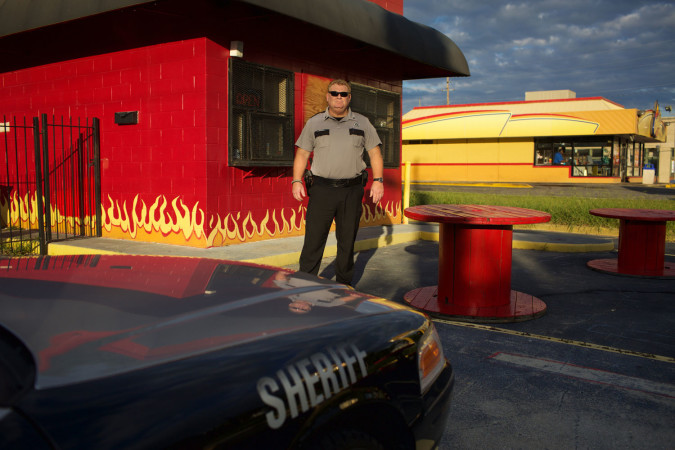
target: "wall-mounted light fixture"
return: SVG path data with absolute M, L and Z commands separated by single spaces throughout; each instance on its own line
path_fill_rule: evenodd
M 231 57 L 235 57 L 242 58 L 243 56 L 243 49 L 244 45 L 243 41 L 231 41 L 230 44 L 230 55 Z

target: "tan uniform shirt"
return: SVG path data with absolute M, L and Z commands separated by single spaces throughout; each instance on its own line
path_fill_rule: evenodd
M 327 108 L 324 112 L 317 114 L 308 120 L 302 132 L 295 145 L 300 148 L 313 153 L 313 158 L 311 170 L 313 174 L 324 178 L 339 179 L 349 179 L 358 176 L 366 167 L 363 157 L 363 152 L 382 145 L 375 129 L 365 116 L 352 112 L 350 108 L 346 116 L 338 119 L 330 116 Z

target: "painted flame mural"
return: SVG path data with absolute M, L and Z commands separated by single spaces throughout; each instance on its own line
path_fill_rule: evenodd
M 200 247 L 217 247 L 276 238 L 300 235 L 304 233 L 306 206 L 301 204 L 297 209 L 285 208 L 277 210 L 268 210 L 262 219 L 256 220 L 251 212 L 243 214 L 241 212 L 212 215 L 206 219 L 206 215 L 197 203 L 190 208 L 177 197 L 169 202 L 165 196 L 158 196 L 149 208 L 136 194 L 130 211 L 125 201 L 121 204 L 108 197 L 108 206 L 103 210 L 102 223 L 105 234 L 109 236 L 144 241 L 159 242 Z M 361 225 L 391 224 L 399 215 L 401 204 L 388 203 L 383 207 L 378 205 L 373 207 L 364 203 L 361 221 Z
M 30 193 L 26 193 L 21 196 L 14 192 L 8 196 L 0 196 L 0 226 L 5 227 L 10 226 L 25 230 L 36 229 L 39 227 L 38 218 L 38 205 L 36 191 Z M 83 221 L 78 217 L 68 216 L 64 214 L 55 206 L 50 207 L 51 229 L 60 233 L 69 234 L 78 234 L 82 224 L 87 228 L 95 226 L 96 217 L 85 216 Z
M 222 217 L 218 214 L 207 217 L 198 202 L 190 207 L 177 197 L 170 201 L 163 195 L 158 196 L 149 207 L 137 194 L 129 208 L 126 202 L 115 201 L 109 196 L 102 210 L 102 225 L 104 236 L 116 238 L 199 247 L 216 247 L 303 234 L 306 206 L 302 205 L 295 209 L 268 210 L 263 218 L 256 221 L 252 213 L 229 213 Z M 4 226 L 10 225 L 24 229 L 36 229 L 38 225 L 36 193 L 20 197 L 15 193 L 9 197 L 0 197 L 0 223 Z M 400 219 L 401 202 L 389 202 L 383 206 L 363 204 L 361 225 L 391 224 Z M 51 208 L 51 227 L 74 234 L 81 224 L 79 218 L 63 216 L 56 208 Z M 95 217 L 85 217 L 85 226 L 95 226 Z

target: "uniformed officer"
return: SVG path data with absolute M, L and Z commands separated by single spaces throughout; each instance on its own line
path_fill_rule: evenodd
M 327 109 L 309 119 L 296 143 L 297 148 L 294 160 L 292 190 L 295 199 L 301 201 L 310 193 L 306 216 L 306 232 L 300 259 L 300 271 L 317 275 L 332 222 L 336 224 L 335 234 L 337 239 L 336 280 L 341 283 L 352 285 L 354 257 L 354 245 L 362 211 L 362 200 L 364 192 L 363 173 L 366 167 L 363 157 L 363 151 L 368 150 L 373 177 L 370 196 L 376 205 L 383 197 L 383 161 L 380 149 L 381 142 L 374 127 L 365 116 L 350 110 L 351 90 L 349 83 L 343 80 L 334 80 L 329 83 L 326 95 Z M 311 171 L 313 176 L 313 182 L 307 193 L 303 184 L 303 173 L 313 152 Z

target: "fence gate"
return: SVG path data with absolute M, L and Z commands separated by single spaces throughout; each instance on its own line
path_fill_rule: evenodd
M 25 118 L 18 122 L 15 116 L 9 119 L 5 116 L 0 124 L 0 164 L 0 255 L 10 255 L 15 256 L 33 254 L 47 255 L 48 243 L 83 237 L 101 236 L 101 217 L 99 120 L 95 118 L 84 122 L 44 115 L 34 118 L 31 123 Z

